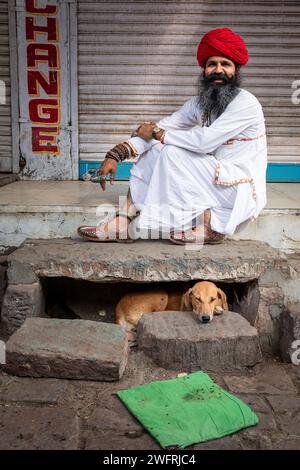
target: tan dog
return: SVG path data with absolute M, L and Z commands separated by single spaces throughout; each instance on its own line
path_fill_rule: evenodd
M 129 293 L 123 296 L 116 306 L 116 323 L 126 325 L 126 330 L 132 330 L 136 327 L 142 315 L 153 312 L 174 310 L 181 311 L 193 311 L 202 322 L 210 322 L 213 318 L 213 314 L 222 314 L 224 309 L 229 310 L 225 293 L 212 282 L 202 281 L 197 283 L 187 291 L 168 292 L 163 289 L 157 289 L 147 292 L 143 292 Z
M 224 310 L 228 310 L 227 298 L 225 293 L 213 283 L 208 281 L 202 281 L 197 283 L 184 294 L 183 301 L 185 310 L 192 310 L 202 322 L 207 323 L 212 321 L 214 314 L 221 315 Z

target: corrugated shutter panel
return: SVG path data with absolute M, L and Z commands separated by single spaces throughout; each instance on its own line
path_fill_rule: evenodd
M 292 82 L 300 77 L 299 49 L 300 45 L 300 1 L 231 1 L 226 3 L 221 0 L 195 1 L 150 1 L 142 0 L 120 1 L 94 1 L 78 0 L 79 64 L 79 148 L 81 160 L 99 160 L 110 147 L 127 138 L 136 125 L 144 120 L 157 120 L 175 110 L 191 96 L 197 93 L 197 82 L 200 70 L 196 62 L 196 47 L 202 35 L 210 29 L 227 26 L 243 36 L 249 49 L 250 59 L 248 64 L 243 70 L 243 87 L 254 93 L 263 105 L 267 124 L 270 161 L 291 162 L 300 162 L 300 107 L 292 103 Z
M 0 81 L 4 82 L 5 84 L 6 95 L 5 104 L 0 104 L 0 172 L 12 172 L 12 153 L 11 130 L 11 114 L 10 91 L 10 76 L 9 53 L 9 41 L 8 18 L 8 0 L 1 0 L 0 3 Z M 2 87 L 2 82 L 0 86 Z

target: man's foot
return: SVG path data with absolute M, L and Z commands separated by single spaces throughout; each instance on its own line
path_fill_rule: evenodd
M 128 231 L 128 227 L 130 222 L 132 221 L 133 217 L 125 213 L 117 213 L 116 217 L 115 217 L 110 221 L 100 225 L 101 226 L 82 226 L 78 228 L 78 234 L 82 237 L 90 241 L 104 242 L 106 241 L 110 242 L 117 241 L 130 242 L 135 241 L 130 238 Z
M 170 234 L 170 241 L 176 244 L 183 245 L 196 243 L 196 237 L 194 233 L 193 233 L 191 229 L 190 231 L 175 231 Z
M 177 231 L 172 233 L 170 237 L 170 241 L 176 244 L 184 245 L 191 244 L 219 244 L 223 242 L 225 238 L 225 235 L 212 230 L 207 224 L 203 226 L 199 226 L 191 230 L 187 231 Z
M 203 227 L 198 227 L 192 230 L 198 240 L 202 240 L 201 239 L 202 236 L 203 243 L 206 244 L 219 244 L 223 242 L 225 238 L 225 235 L 215 231 L 211 229 L 209 225 L 204 224 L 204 234 L 203 231 Z
M 128 229 L 129 221 L 128 217 L 125 215 L 119 215 L 115 217 L 110 221 L 99 226 L 97 226 L 97 234 L 99 238 L 114 238 L 122 236 L 127 234 Z

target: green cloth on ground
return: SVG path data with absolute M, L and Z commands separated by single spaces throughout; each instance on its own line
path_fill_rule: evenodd
M 152 382 L 152 383 L 133 387 L 117 392 L 118 396 L 130 411 L 159 443 L 164 448 L 170 446 L 178 446 L 182 448 L 198 443 L 222 437 L 258 423 L 258 417 L 246 404 L 214 383 L 207 373 L 200 371 L 176 379 Z

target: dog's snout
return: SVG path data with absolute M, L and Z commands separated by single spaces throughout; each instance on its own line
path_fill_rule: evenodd
M 202 317 L 201 315 L 201 320 L 205 323 L 210 322 L 211 318 L 209 315 L 203 315 Z

